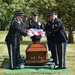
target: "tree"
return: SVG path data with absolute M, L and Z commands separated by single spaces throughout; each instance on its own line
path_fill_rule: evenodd
M 51 7 L 56 5 L 55 0 L 42 0 L 44 1 L 40 0 L 31 0 L 30 2 L 30 6 L 33 10 L 33 12 L 36 11 L 38 11 L 40 15 L 43 15 L 46 19 L 47 15 L 47 11 L 52 9 L 53 8 Z
M 27 0 L 0 0 L 0 30 L 4 30 L 8 28 L 10 23 L 13 16 L 13 12 L 16 10 L 21 10 L 27 13 L 26 10 L 27 12 L 27 3 L 28 5 Z M 25 9 L 25 10 L 24 11 L 24 9 Z

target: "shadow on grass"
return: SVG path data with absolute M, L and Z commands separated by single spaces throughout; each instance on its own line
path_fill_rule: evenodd
M 23 45 L 28 45 L 33 41 L 21 41 L 20 44 Z M 47 44 L 47 42 L 43 42 L 46 44 Z
M 25 45 L 31 44 L 29 43 L 32 41 L 21 41 L 20 44 Z M 6 44 L 6 42 L 2 41 L 4 42 L 0 42 L 0 44 Z
M 1 64 L 0 68 L 6 69 L 7 68 L 8 68 L 9 59 L 8 58 L 4 58 L 3 62 L 0 57 L 0 62 Z M 3 58 L 2 57 L 2 59 L 3 59 Z
M 23 45 L 28 45 L 33 41 L 27 41 L 29 40 L 25 41 L 20 41 L 20 44 Z M 6 44 L 6 42 L 0 42 L 0 44 Z M 45 42 L 43 43 L 47 44 L 47 42 Z
M 32 42 L 30 41 L 21 41 L 20 44 L 23 45 L 28 45 Z
M 6 42 L 0 42 L 0 44 L 6 44 Z

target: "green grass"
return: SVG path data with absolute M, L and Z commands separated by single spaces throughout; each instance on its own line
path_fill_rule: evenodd
M 46 73 L 48 74 L 42 73 L 26 73 L 12 74 L 15 75 L 75 75 L 75 44 L 68 44 L 67 47 L 67 59 L 66 57 L 67 65 L 67 69 L 71 70 L 70 71 L 69 73 L 62 72 L 64 73 L 60 72 L 62 73 L 54 73 L 50 74 Z M 5 72 L 5 71 L 8 66 L 8 52 L 7 47 L 5 41 L 4 42 L 7 32 L 8 31 L 0 31 L 0 75 L 6 75 Z M 25 55 L 25 50 L 27 46 L 30 42 L 30 38 L 26 37 L 23 37 L 23 41 L 21 41 L 21 46 L 20 44 L 21 53 L 20 51 L 21 55 Z M 41 40 L 45 42 L 46 42 L 46 38 L 45 38 L 43 39 Z M 11 74 L 10 73 L 10 75 L 11 75 Z

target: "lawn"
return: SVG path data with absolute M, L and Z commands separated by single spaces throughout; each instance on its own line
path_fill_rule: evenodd
M 49 73 L 51 74 L 47 73 L 48 74 L 44 73 L 23 73 L 13 74 L 16 75 L 75 75 L 75 44 L 68 44 L 67 47 L 67 59 L 66 57 L 67 65 L 67 69 L 70 71 L 68 73 L 62 72 L 64 73 L 60 72 L 62 73 L 51 73 L 53 74 Z M 4 40 L 5 40 L 5 37 L 7 33 L 7 31 L 0 31 L 0 75 L 7 75 L 5 73 L 6 69 L 8 66 L 8 53 L 6 44 Z M 27 46 L 30 42 L 30 38 L 26 37 L 23 37 L 23 41 L 21 41 L 21 46 L 20 44 L 21 53 L 20 51 L 21 55 L 25 55 L 25 50 Z M 46 38 L 45 38 L 41 40 L 44 42 L 46 42 Z

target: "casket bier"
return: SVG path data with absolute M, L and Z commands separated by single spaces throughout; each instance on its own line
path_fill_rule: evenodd
M 46 64 L 44 63 L 48 62 L 47 57 L 47 48 L 45 44 L 43 43 L 33 43 L 29 45 L 26 50 L 26 64 L 31 65 L 37 65 Z

